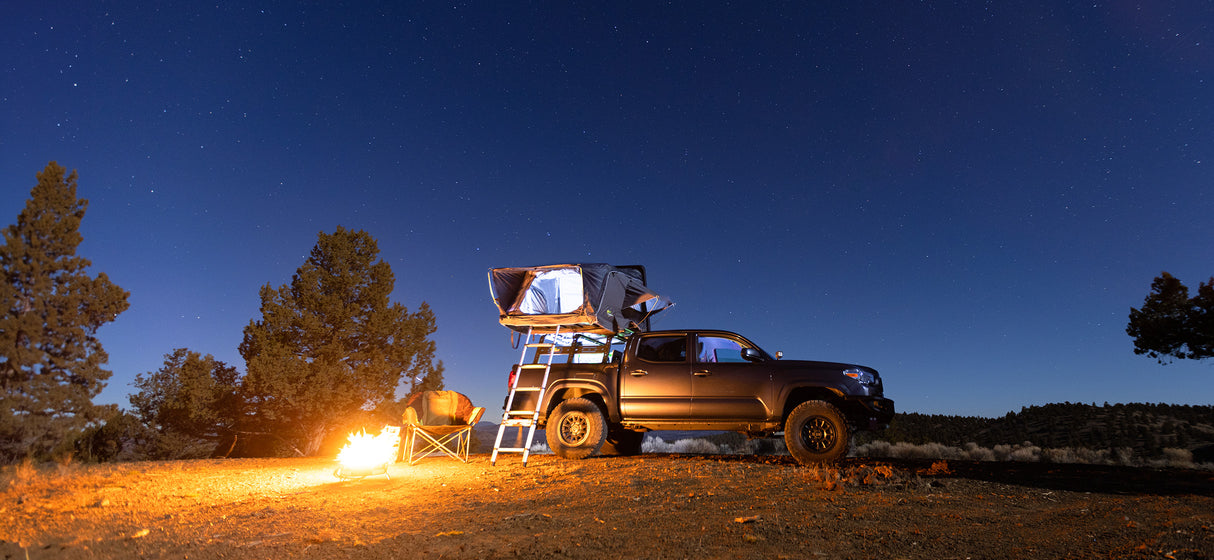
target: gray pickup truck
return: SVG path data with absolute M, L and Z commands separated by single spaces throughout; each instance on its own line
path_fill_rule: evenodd
M 587 353 L 576 340 L 567 350 L 566 362 L 552 363 L 537 425 L 545 429 L 548 446 L 560 457 L 579 459 L 598 453 L 628 455 L 639 453 L 645 430 L 737 431 L 753 438 L 782 436 L 791 455 L 801 464 L 832 462 L 846 455 L 854 430 L 883 430 L 894 416 L 894 401 L 884 398 L 881 378 L 875 369 L 851 364 L 779 359 L 738 334 L 716 330 L 670 330 L 639 332 L 612 344 L 600 342 Z M 536 369 L 524 369 L 522 379 L 511 376 L 511 383 L 536 383 L 527 377 L 541 375 Z M 534 398 L 529 404 L 520 400 L 514 405 L 535 410 Z

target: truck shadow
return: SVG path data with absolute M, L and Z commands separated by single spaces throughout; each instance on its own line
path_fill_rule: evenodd
M 834 466 L 841 470 L 879 467 L 885 465 L 892 467 L 901 477 L 945 481 L 949 479 L 965 479 L 1062 491 L 1128 495 L 1180 496 L 1185 495 L 1214 497 L 1214 471 L 1208 470 L 1079 464 L 912 459 L 868 458 L 848 458 Z M 791 468 L 802 468 L 790 456 L 740 455 L 701 455 L 696 457 L 718 461 L 785 465 Z

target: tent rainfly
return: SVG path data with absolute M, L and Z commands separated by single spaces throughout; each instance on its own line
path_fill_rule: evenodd
M 650 290 L 646 285 L 644 267 L 639 265 L 618 266 L 596 263 L 592 264 L 567 264 L 527 267 L 497 268 L 489 270 L 490 293 L 500 312 L 500 323 L 516 331 L 525 332 L 530 328 L 537 333 L 552 332 L 559 325 L 564 332 L 579 332 L 599 334 L 617 334 L 629 328 L 647 328 L 647 320 L 653 314 L 672 305 L 669 301 Z

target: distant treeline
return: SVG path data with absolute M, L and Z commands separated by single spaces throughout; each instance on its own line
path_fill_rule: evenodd
M 864 441 L 879 439 L 894 443 L 904 442 L 914 444 L 936 443 L 959 447 L 971 442 L 983 447 L 1030 442 L 1038 447 L 1104 449 L 1130 448 L 1140 457 L 1161 457 L 1166 449 L 1194 449 L 1214 444 L 1214 406 L 1154 404 L 1086 404 L 1065 402 L 1060 404 L 1024 407 L 1018 412 L 995 418 L 898 413 L 885 432 L 877 436 L 862 435 Z

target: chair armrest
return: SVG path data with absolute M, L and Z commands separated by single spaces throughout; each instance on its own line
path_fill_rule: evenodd
M 485 407 L 475 407 L 469 416 L 468 425 L 473 426 L 478 423 L 482 416 L 485 411 Z

